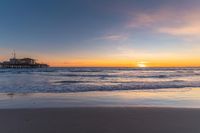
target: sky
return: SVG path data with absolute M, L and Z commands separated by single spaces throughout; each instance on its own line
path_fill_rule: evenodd
M 0 61 L 8 60 L 11 56 L 14 49 L 18 58 L 27 57 L 33 58 L 42 63 L 47 63 L 52 66 L 86 66 L 96 67 L 100 66 L 105 67 L 146 67 L 144 66 L 153 67 L 184 66 L 200 66 L 200 0 L 0 0 Z

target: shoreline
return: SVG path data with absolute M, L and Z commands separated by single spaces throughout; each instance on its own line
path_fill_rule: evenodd
M 187 88 L 183 89 L 171 89 L 149 90 L 132 90 L 118 91 L 114 91 L 106 92 L 108 91 L 90 92 L 68 93 L 16 93 L 12 94 L 8 93 L 0 93 L 0 109 L 8 108 L 12 109 L 19 108 L 55 108 L 78 107 L 161 107 L 184 108 L 200 108 L 200 88 Z

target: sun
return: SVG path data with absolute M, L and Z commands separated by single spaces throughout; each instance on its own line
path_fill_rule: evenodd
M 147 67 L 146 63 L 144 62 L 139 62 L 138 61 L 137 66 L 141 68 Z

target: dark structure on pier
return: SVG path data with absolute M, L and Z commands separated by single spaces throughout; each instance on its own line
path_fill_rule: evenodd
M 1 63 L 0 62 L 0 66 L 3 68 L 41 68 L 50 67 L 46 64 L 41 64 L 36 62 L 36 60 L 30 58 L 26 58 L 18 59 L 16 57 L 15 51 L 13 54 L 13 59 L 12 57 L 9 61 L 5 61 Z

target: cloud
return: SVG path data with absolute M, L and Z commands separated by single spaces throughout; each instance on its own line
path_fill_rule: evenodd
M 200 36 L 200 17 L 199 15 L 200 9 L 181 10 L 177 11 L 177 9 L 174 9 L 166 8 L 164 9 L 160 9 L 150 13 L 146 12 L 135 14 L 131 20 L 127 22 L 126 27 L 131 29 L 138 28 L 144 28 L 153 31 L 153 32 L 162 33 L 174 36 L 178 36 L 191 37 Z
M 175 18 L 178 19 L 182 21 L 182 24 L 176 25 L 177 26 L 172 26 L 168 25 L 160 27 L 156 30 L 159 32 L 164 33 L 171 35 L 177 36 L 194 37 L 200 36 L 200 17 L 198 13 L 200 11 L 196 11 L 196 10 L 192 12 L 191 12 L 186 15 Z
M 169 24 L 169 19 L 170 21 L 170 25 L 173 21 L 173 23 L 177 23 L 181 22 L 176 19 L 172 19 L 177 17 L 175 13 L 174 15 L 174 12 L 168 9 L 160 9 L 162 10 L 157 10 L 153 12 L 141 12 L 134 14 L 132 14 L 131 19 L 127 22 L 126 27 L 129 28 L 136 28 L 145 27 L 154 28 L 152 27 L 157 26 L 160 25 L 158 26 Z
M 124 40 L 128 39 L 128 35 L 126 34 L 111 34 L 109 35 L 108 35 L 101 37 L 101 39 L 115 41 Z
M 200 25 L 196 25 L 190 24 L 192 25 L 185 25 L 178 27 L 162 27 L 158 29 L 158 32 L 165 33 L 176 36 L 192 36 L 190 37 L 200 36 Z
M 124 25 L 116 28 L 119 31 L 116 35 L 114 31 L 113 34 L 107 34 L 104 36 L 99 38 L 101 39 L 113 41 L 128 40 L 133 34 L 137 34 L 137 31 L 145 31 L 146 33 L 159 34 L 171 36 L 174 36 L 181 39 L 188 40 L 193 39 L 197 40 L 197 39 L 200 35 L 200 14 L 199 16 L 200 9 L 198 5 L 199 4 L 195 4 L 198 6 L 193 5 L 192 8 L 187 8 L 187 4 L 185 7 L 181 6 L 169 6 L 152 9 L 151 11 L 147 10 L 142 11 L 140 10 L 136 11 L 133 9 L 129 9 L 129 11 L 124 13 L 124 16 L 126 16 L 124 20 Z

